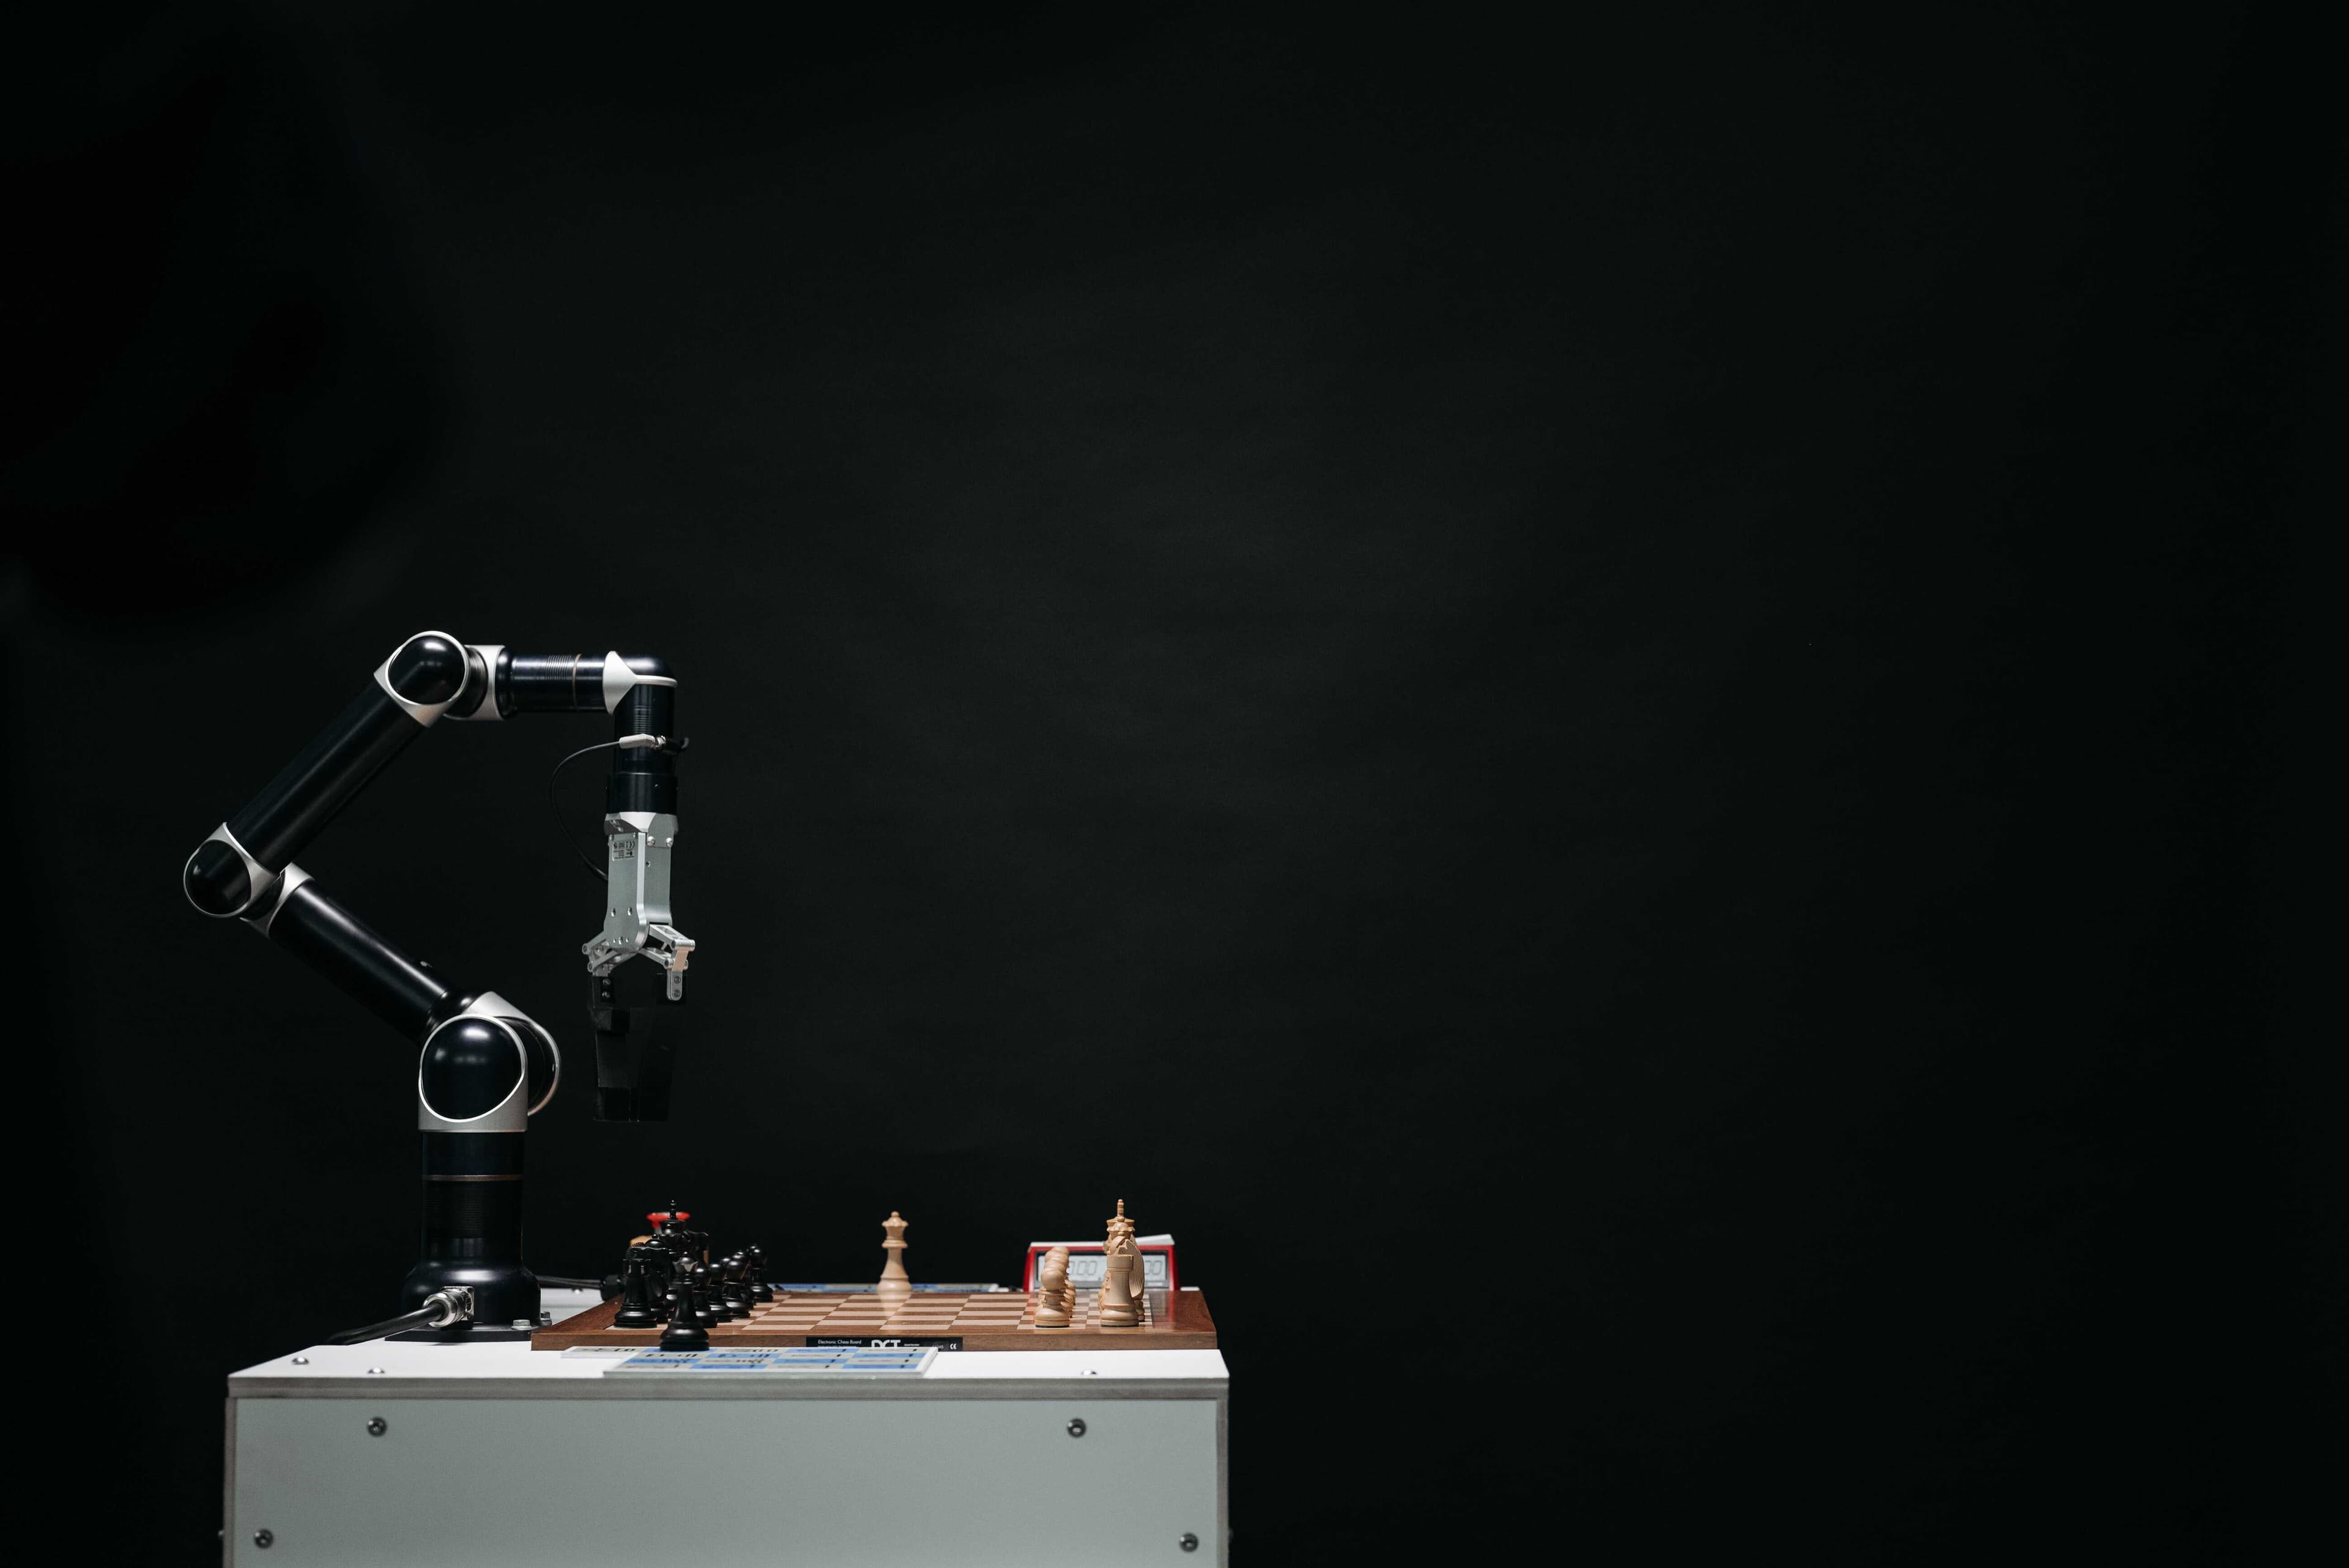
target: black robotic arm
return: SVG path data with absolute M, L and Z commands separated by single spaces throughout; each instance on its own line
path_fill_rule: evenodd
M 402 642 L 375 672 L 373 682 L 248 804 L 200 845 L 182 871 L 186 896 L 206 915 L 241 919 L 313 967 L 420 1047 L 417 1088 L 423 1169 L 422 1252 L 402 1292 L 409 1309 L 451 1286 L 471 1288 L 475 1320 L 494 1324 L 536 1315 L 538 1282 L 522 1262 L 523 1130 L 555 1090 L 562 1061 L 553 1034 L 493 992 L 459 990 L 358 919 L 292 859 L 410 740 L 440 720 L 496 720 L 524 712 L 606 711 L 614 722 L 605 818 L 607 891 L 603 928 L 584 945 L 596 1043 L 597 1116 L 605 1120 L 665 1120 L 685 976 L 695 944 L 671 924 L 668 863 L 678 832 L 674 678 L 657 657 L 515 654 L 500 645 L 466 645 L 430 630 Z

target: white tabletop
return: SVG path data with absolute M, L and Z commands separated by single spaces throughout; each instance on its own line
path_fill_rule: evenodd
M 317 1345 L 236 1371 L 229 1378 L 230 1397 L 677 1397 L 675 1386 L 626 1377 L 605 1382 L 604 1374 L 618 1356 L 535 1351 L 524 1340 L 472 1344 L 384 1339 L 351 1345 Z M 729 1382 L 725 1397 L 1019 1397 L 1026 1393 L 1212 1397 L 1222 1393 L 1229 1374 L 1218 1350 L 1131 1350 L 1092 1352 L 1073 1350 L 941 1353 L 918 1378 L 899 1376 L 887 1393 L 875 1389 L 881 1380 L 826 1376 L 818 1388 L 804 1380 L 761 1382 L 756 1389 Z M 547 1290 L 541 1306 L 557 1321 L 601 1302 L 597 1293 Z

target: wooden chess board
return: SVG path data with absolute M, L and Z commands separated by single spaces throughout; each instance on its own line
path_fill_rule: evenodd
M 775 1302 L 755 1305 L 750 1318 L 721 1324 L 709 1331 L 711 1349 L 796 1346 L 884 1338 L 914 1345 L 942 1344 L 967 1351 L 1024 1350 L 1216 1349 L 1215 1325 L 1198 1290 L 1146 1292 L 1143 1324 L 1132 1327 L 1102 1327 L 1098 1323 L 1099 1293 L 1080 1291 L 1070 1327 L 1037 1329 L 1034 1296 L 1027 1293 L 919 1292 L 893 1305 L 876 1295 L 779 1292 Z M 621 1302 L 611 1299 L 532 1334 L 532 1349 L 557 1351 L 585 1346 L 658 1345 L 660 1327 L 622 1329 L 612 1326 Z

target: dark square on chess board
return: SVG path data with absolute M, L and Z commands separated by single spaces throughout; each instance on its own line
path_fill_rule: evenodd
M 749 1319 L 720 1324 L 709 1331 L 712 1349 L 863 1345 L 874 1342 L 936 1345 L 968 1351 L 1035 1350 L 1216 1349 L 1216 1327 L 1199 1291 L 1146 1292 L 1143 1324 L 1131 1327 L 1103 1327 L 1098 1323 L 1099 1293 L 1080 1291 L 1069 1328 L 1035 1327 L 1035 1296 L 1024 1292 L 966 1293 L 922 1291 L 894 1304 L 873 1293 L 778 1292 L 775 1302 L 755 1305 Z M 531 1335 L 533 1350 L 659 1344 L 661 1326 L 621 1330 L 612 1325 L 622 1303 L 611 1299 Z

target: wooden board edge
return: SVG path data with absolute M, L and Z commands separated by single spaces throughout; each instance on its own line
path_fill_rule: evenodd
M 1219 1349 L 1216 1327 L 1200 1291 L 1179 1293 L 1168 1325 L 1136 1329 L 1090 1329 L 1071 1332 L 1030 1329 L 1016 1334 L 983 1333 L 961 1334 L 966 1351 L 1027 1350 Z M 610 1326 L 621 1307 L 616 1298 L 589 1306 L 553 1325 L 533 1331 L 529 1343 L 533 1352 L 594 1347 L 657 1347 L 659 1329 L 616 1331 Z M 712 1337 L 712 1348 L 803 1348 L 815 1335 L 727 1330 L 723 1325 Z

